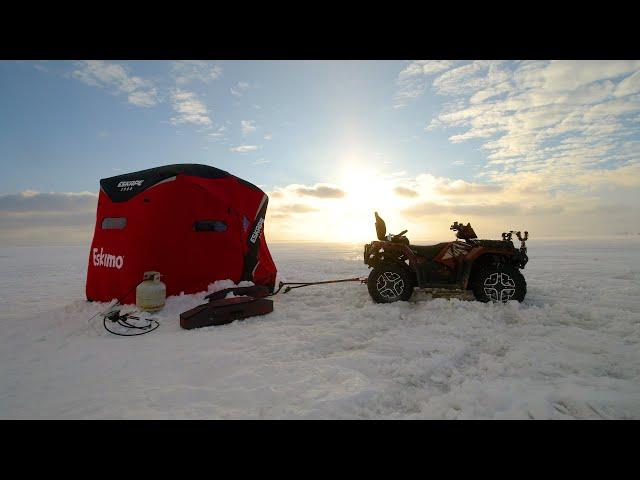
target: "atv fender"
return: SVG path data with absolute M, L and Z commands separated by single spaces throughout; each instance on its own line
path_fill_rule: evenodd
M 404 261 L 400 260 L 400 257 L 405 257 L 409 262 L 409 266 L 414 269 L 417 268 L 417 259 L 415 255 L 407 246 L 399 244 L 395 244 L 387 242 L 372 242 L 371 244 L 365 247 L 364 259 L 366 264 L 371 267 L 375 267 L 382 262 L 395 262 L 406 267 L 407 265 Z
M 386 265 L 399 267 L 406 271 L 413 281 L 415 286 L 417 285 L 418 279 L 416 275 L 416 270 L 412 263 L 412 259 L 409 259 L 410 264 L 408 265 L 404 262 L 399 259 L 395 256 L 390 256 L 383 259 L 377 259 L 377 261 L 371 263 L 370 266 L 374 268 L 382 268 Z
M 475 265 L 485 257 L 496 255 L 502 256 L 509 259 L 515 256 L 515 252 L 510 250 L 502 249 L 495 249 L 480 247 L 471 250 L 468 255 L 464 258 L 461 273 L 460 279 L 459 279 L 462 289 L 467 289 L 471 274 Z

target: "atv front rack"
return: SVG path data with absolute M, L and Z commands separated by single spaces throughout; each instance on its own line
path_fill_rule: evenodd
M 528 231 L 524 231 L 524 236 L 522 236 L 520 231 L 510 231 L 502 233 L 503 241 L 511 241 L 512 235 L 515 234 L 521 243 L 517 259 L 520 269 L 524 269 L 528 261 L 526 242 L 529 237 Z
M 521 251 L 523 248 L 525 252 L 526 250 L 526 245 L 525 243 L 528 239 L 528 231 L 524 231 L 524 237 L 522 236 L 520 231 L 511 231 L 507 232 L 502 232 L 502 237 L 503 241 L 511 241 L 513 233 L 514 235 L 515 233 L 518 239 L 521 243 Z

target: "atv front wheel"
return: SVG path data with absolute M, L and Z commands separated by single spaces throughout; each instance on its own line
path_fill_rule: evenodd
M 523 301 L 526 294 L 526 282 L 524 277 L 518 269 L 508 266 L 503 266 L 501 269 L 494 266 L 485 266 L 474 276 L 470 286 L 474 293 L 476 299 L 482 302 L 501 302 L 505 303 L 511 300 Z
M 367 283 L 368 290 L 371 297 L 376 303 L 391 303 L 399 300 L 406 301 L 411 297 L 414 288 L 413 281 L 409 272 L 401 267 L 391 264 L 389 265 L 381 265 L 374 268 L 369 275 Z

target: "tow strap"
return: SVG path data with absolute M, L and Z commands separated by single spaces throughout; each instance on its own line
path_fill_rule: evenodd
M 313 285 L 326 284 L 348 282 L 353 282 L 357 281 L 363 284 L 367 282 L 367 277 L 353 277 L 355 278 L 340 279 L 323 281 L 311 282 L 279 282 L 278 289 L 271 295 L 275 295 L 281 290 L 283 286 L 288 285 L 294 285 L 292 286 L 288 286 L 284 289 L 283 294 L 285 294 L 294 289 L 305 287 Z

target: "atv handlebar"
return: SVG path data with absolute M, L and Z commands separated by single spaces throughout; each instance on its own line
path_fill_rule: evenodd
M 408 230 L 404 230 L 398 234 L 391 234 L 387 235 L 385 239 L 388 241 L 395 242 L 403 242 L 403 238 L 408 244 L 408 240 L 404 236 L 404 234 L 406 234 Z
M 525 254 L 527 250 L 526 246 L 526 242 L 529 237 L 528 231 L 524 231 L 524 237 L 520 231 L 510 231 L 502 233 L 503 241 L 511 241 L 513 234 L 516 234 L 517 238 L 521 242 L 520 251 Z

